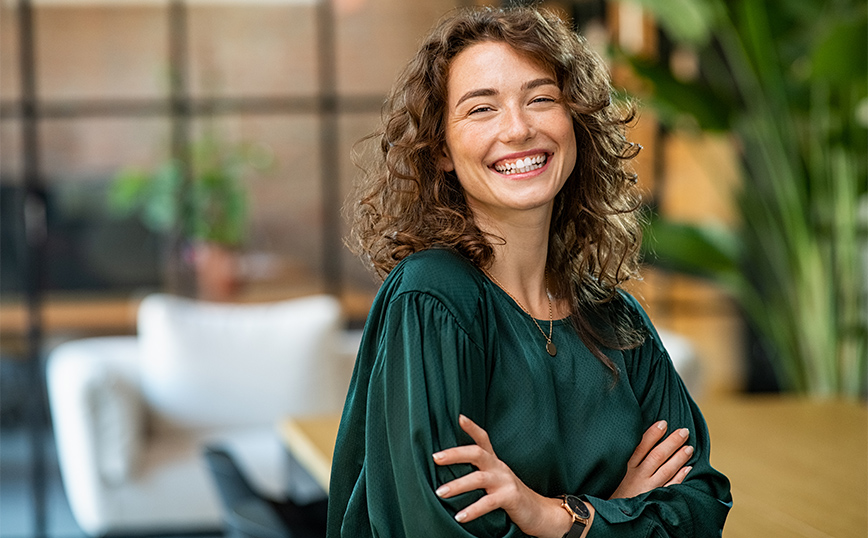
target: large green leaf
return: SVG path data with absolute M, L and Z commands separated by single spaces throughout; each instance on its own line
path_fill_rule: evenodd
M 645 259 L 657 266 L 703 278 L 708 278 L 732 285 L 740 274 L 741 251 L 738 240 L 735 234 L 720 226 L 704 225 L 676 222 L 655 217 L 649 220 L 645 230 L 645 241 L 643 241 L 643 251 Z
M 828 29 L 813 51 L 811 58 L 812 69 L 810 74 L 815 78 L 836 84 L 849 83 L 855 81 L 864 81 L 868 75 L 868 19 L 863 15 L 850 20 L 844 20 Z
M 696 45 L 704 45 L 709 41 L 716 19 L 719 15 L 717 5 L 713 0 L 631 0 L 641 6 L 654 15 L 661 25 L 674 41 Z
M 721 131 L 730 129 L 730 117 L 733 105 L 723 100 L 709 87 L 699 82 L 686 82 L 676 79 L 668 69 L 656 63 L 634 58 L 629 60 L 637 74 L 649 81 L 653 86 L 653 94 L 651 98 L 656 109 L 663 115 L 662 120 L 671 125 L 677 124 L 681 115 L 687 115 L 693 118 L 701 129 L 712 131 Z

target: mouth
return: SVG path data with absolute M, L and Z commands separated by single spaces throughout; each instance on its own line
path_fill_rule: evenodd
M 534 155 L 530 155 L 523 158 L 515 159 L 505 159 L 497 162 L 491 167 L 497 172 L 504 175 L 512 175 L 530 172 L 541 168 L 545 166 L 548 160 L 549 155 L 545 153 Z

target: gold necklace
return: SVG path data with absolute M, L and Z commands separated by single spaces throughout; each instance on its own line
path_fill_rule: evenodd
M 552 357 L 556 356 L 557 348 L 552 340 L 553 322 L 552 302 L 548 291 L 547 276 L 547 271 L 545 274 L 545 285 L 549 309 L 549 331 L 548 336 L 531 313 L 523 305 L 518 299 L 514 296 L 492 275 L 488 271 L 483 269 L 483 272 L 499 287 L 529 316 L 546 340 L 546 344 L 545 348 L 547 353 Z

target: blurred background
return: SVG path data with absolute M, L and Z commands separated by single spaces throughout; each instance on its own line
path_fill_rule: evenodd
M 432 23 L 455 6 L 501 3 L 443 0 L 4 0 L 0 9 L 0 485 L 0 537 L 81 536 L 58 479 L 44 377 L 45 360 L 58 344 L 86 337 L 135 334 L 139 300 L 155 291 L 223 303 L 257 304 L 323 293 L 340 298 L 347 330 L 360 329 L 379 284 L 341 242 L 347 230 L 341 211 L 358 171 L 350 159 L 356 141 L 376 128 L 382 102 L 393 80 Z M 777 0 L 566 0 L 541 3 L 566 16 L 610 64 L 617 91 L 638 101 L 639 115 L 628 136 L 644 148 L 635 162 L 647 217 L 644 280 L 630 285 L 657 325 L 683 338 L 698 371 L 694 396 L 703 401 L 757 393 L 816 400 L 845 400 L 864 412 L 868 347 L 868 181 L 866 177 L 868 105 L 868 11 L 863 1 Z M 868 477 L 857 477 L 851 527 L 867 530 Z M 864 427 L 850 441 L 868 461 Z M 814 536 L 850 536 L 816 529 Z

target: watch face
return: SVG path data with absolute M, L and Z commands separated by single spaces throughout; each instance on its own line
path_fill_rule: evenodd
M 567 495 L 566 497 L 566 501 L 571 510 L 578 516 L 583 519 L 588 519 L 590 516 L 590 512 L 585 503 L 575 496 Z

